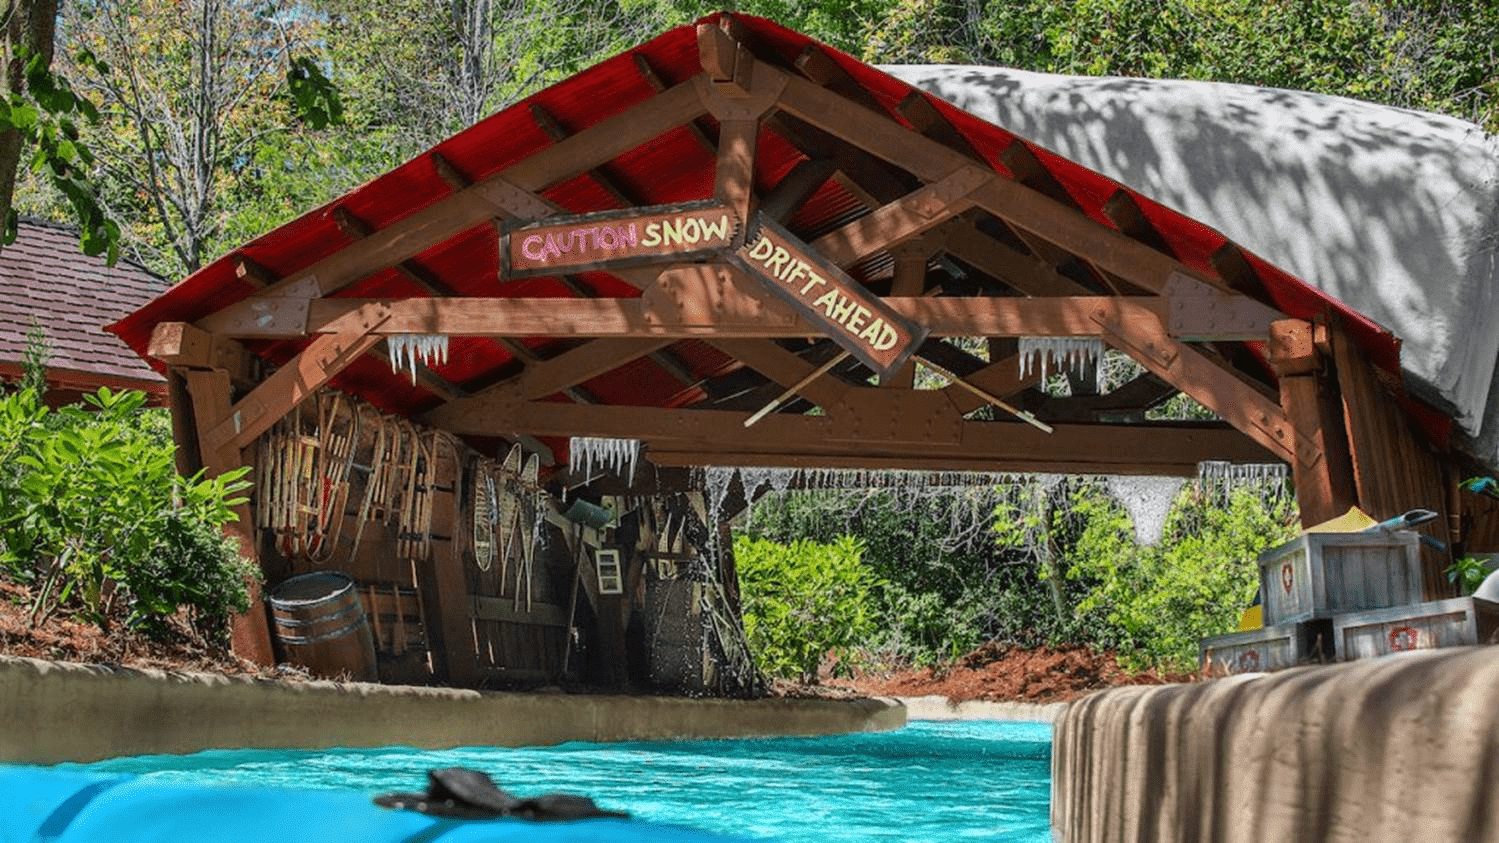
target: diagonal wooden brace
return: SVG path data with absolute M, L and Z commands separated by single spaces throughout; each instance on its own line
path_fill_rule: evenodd
M 1298 434 L 1280 405 L 1198 350 L 1172 339 L 1155 314 L 1139 315 L 1131 305 L 1121 303 L 1112 310 L 1100 310 L 1095 317 L 1105 342 L 1135 359 L 1153 373 L 1190 396 L 1286 462 L 1314 465 L 1323 458 L 1312 437 Z
M 216 451 L 229 446 L 244 448 L 372 347 L 385 338 L 371 332 L 390 317 L 390 307 L 381 301 L 362 306 L 354 320 L 355 326 L 343 332 L 319 336 L 299 355 L 268 378 L 230 409 L 228 416 L 205 436 L 204 449 Z

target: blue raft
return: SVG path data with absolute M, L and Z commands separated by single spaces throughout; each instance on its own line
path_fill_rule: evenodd
M 5 805 L 0 810 L 0 841 L 7 843 L 80 843 L 84 841 L 150 841 L 235 843 L 241 841 L 284 843 L 327 843 L 332 840 L 365 843 L 474 843 L 478 841 L 544 843 L 725 843 L 735 839 L 687 828 L 620 819 L 591 819 L 560 822 L 535 822 L 518 819 L 468 820 L 443 819 L 375 806 L 369 796 L 349 792 L 211 786 L 171 783 L 132 776 L 104 775 L 30 767 L 0 766 L 0 788 Z

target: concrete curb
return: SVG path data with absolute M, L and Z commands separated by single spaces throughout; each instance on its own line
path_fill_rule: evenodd
M 973 701 L 953 703 L 939 694 L 914 697 L 896 697 L 906 708 L 908 720 L 948 721 L 955 720 L 997 720 L 1025 722 L 1052 723 L 1059 719 L 1068 703 L 1037 704 L 1033 703 Z
M 0 656 L 0 710 L 6 717 L 0 732 L 0 762 L 41 764 L 146 754 L 179 754 L 217 748 L 314 748 L 401 745 L 423 748 L 547 745 L 571 741 L 617 741 L 829 734 L 897 729 L 906 724 L 906 708 L 890 697 L 850 701 L 772 699 L 744 701 L 658 697 L 502 693 L 357 683 L 291 682 L 77 664 Z

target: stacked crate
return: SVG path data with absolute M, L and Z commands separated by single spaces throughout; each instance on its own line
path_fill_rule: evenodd
M 1262 553 L 1258 558 L 1264 628 L 1207 639 L 1200 645 L 1200 663 L 1209 673 L 1239 673 L 1269 670 L 1311 661 L 1331 661 L 1340 656 L 1334 618 L 1345 614 L 1410 606 L 1423 596 L 1417 534 L 1409 531 L 1365 533 L 1309 533 Z

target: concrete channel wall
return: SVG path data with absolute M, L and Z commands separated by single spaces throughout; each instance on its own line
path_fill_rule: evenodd
M 498 693 L 352 683 L 272 681 L 51 662 L 0 656 L 0 762 L 43 764 L 145 754 L 181 754 L 216 748 L 313 748 L 399 745 L 423 748 L 544 745 L 573 741 L 612 741 L 826 734 L 897 729 L 906 724 L 905 708 L 895 700 L 828 701 L 779 699 L 744 701 L 663 697 Z
M 1073 702 L 1055 724 L 1052 815 L 1055 839 L 1069 843 L 1129 841 L 1352 841 L 1363 842 L 1499 841 L 1499 646 L 1402 654 L 1344 664 L 1230 678 L 1188 685 L 1119 688 Z

